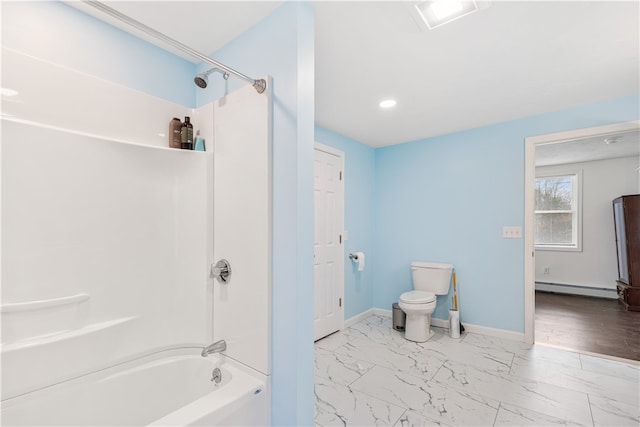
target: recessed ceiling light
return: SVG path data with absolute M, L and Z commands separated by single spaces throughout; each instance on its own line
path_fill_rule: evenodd
M 463 1 L 451 0 L 428 0 L 414 5 L 420 16 L 430 29 L 433 29 L 476 11 L 478 10 L 478 6 L 474 0 Z
M 392 99 L 387 99 L 380 102 L 379 105 L 381 108 L 386 109 L 394 107 L 397 103 L 396 100 Z
M 608 145 L 614 144 L 620 141 L 620 138 L 616 136 L 614 137 L 606 138 L 605 137 L 604 142 Z

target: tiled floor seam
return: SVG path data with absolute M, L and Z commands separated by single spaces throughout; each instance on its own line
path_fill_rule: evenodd
M 555 384 L 542 380 L 537 379 L 529 378 L 522 376 L 515 375 L 509 374 L 505 375 L 509 375 L 515 379 L 521 380 L 532 381 L 538 383 L 545 384 L 545 385 L 563 389 L 572 392 L 580 393 L 585 395 L 589 394 L 585 392 L 580 390 L 576 390 L 572 388 Z
M 589 406 L 590 413 L 591 417 L 592 425 L 595 427 L 595 420 L 593 416 L 593 411 L 590 399 L 590 396 L 587 392 L 587 399 Z
M 409 410 L 410 409 L 405 409 L 405 410 L 392 425 L 393 426 L 399 425 L 398 424 L 407 413 Z M 402 425 L 401 423 L 400 425 Z
M 515 374 L 511 374 L 511 373 L 505 374 L 517 379 L 525 380 L 529 381 L 533 381 L 555 387 L 574 392 L 580 393 L 589 396 L 588 392 L 567 386 L 555 384 L 554 383 L 544 379 L 535 378 L 531 378 Z M 601 398 L 607 398 L 607 395 L 602 395 L 595 393 L 592 394 Z M 591 410 L 590 401 L 589 406 Z M 584 372 L 590 372 L 589 370 Z M 611 378 L 616 378 L 615 376 Z M 593 416 L 592 419 L 593 422 Z
M 498 407 L 496 411 L 496 413 L 493 424 L 491 424 L 495 427 L 498 417 L 502 403 L 500 400 L 498 403 Z
M 358 392 L 372 398 L 377 400 L 382 401 L 390 405 L 399 406 L 405 410 L 403 413 L 396 421 L 393 425 L 399 421 L 409 411 L 414 411 L 422 416 L 426 416 L 419 411 L 415 408 L 408 408 L 400 405 L 396 402 L 390 402 L 378 396 L 371 394 L 366 391 L 359 389 L 354 389 Z M 411 373 L 400 371 L 402 373 L 409 376 L 429 382 L 433 380 L 428 380 L 415 375 Z M 385 369 L 393 370 L 386 366 L 374 364 L 374 367 L 370 368 L 371 371 L 376 366 Z M 350 385 L 346 386 L 351 390 L 351 385 L 363 377 L 361 377 L 353 381 Z M 432 382 L 442 386 L 442 384 L 435 381 Z
M 572 393 L 579 393 L 588 397 L 587 393 L 563 387 L 557 385 L 535 380 L 528 379 L 523 377 L 515 376 L 503 373 L 502 375 L 508 375 L 512 377 L 517 380 L 522 379 L 529 381 L 533 381 L 545 384 L 546 385 L 567 390 Z M 436 383 L 444 387 L 450 387 L 459 391 L 463 392 L 470 393 L 465 387 L 461 387 L 456 385 L 447 384 L 436 380 L 435 383 Z M 491 395 L 482 391 L 475 391 L 471 394 L 475 394 L 484 398 L 498 400 L 501 404 L 502 401 Z M 523 409 L 554 417 L 558 417 L 558 415 L 554 415 L 538 410 L 527 408 Z M 515 403 L 506 402 L 513 406 L 522 407 Z M 591 406 L 589 400 L 587 400 L 589 408 L 591 412 Z M 592 424 L 593 422 L 593 417 L 590 413 Z M 472 365 L 466 365 L 473 367 Z
M 365 371 L 364 373 L 360 374 L 360 376 L 349 383 L 345 385 L 346 387 L 351 388 L 351 387 L 353 384 L 354 383 L 360 379 L 367 373 L 372 369 L 379 365 L 373 364 L 372 365 L 374 366 L 372 366 Z M 376 396 L 372 396 L 370 397 L 374 397 Z
M 369 393 L 366 391 L 358 389 L 353 389 L 351 388 L 352 384 L 359 380 L 355 380 L 349 385 L 343 387 L 347 387 L 351 392 L 354 390 L 369 397 L 386 403 L 387 404 L 399 407 L 405 409 L 405 414 L 407 410 L 412 410 L 411 408 L 407 408 L 397 404 L 399 403 L 390 402 L 382 398 Z
M 446 359 L 439 367 L 428 381 L 431 382 L 433 382 L 439 384 L 438 381 L 434 380 L 434 379 L 449 359 Z
M 509 365 L 509 369 L 508 374 L 511 374 L 513 367 L 513 365 L 516 355 L 515 353 L 512 353 L 512 356 L 511 361 Z

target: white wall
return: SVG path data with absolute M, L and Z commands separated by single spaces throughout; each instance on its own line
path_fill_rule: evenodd
M 250 84 L 213 103 L 213 120 L 215 126 L 213 142 L 214 160 L 213 192 L 214 196 L 213 217 L 213 253 L 212 264 L 223 258 L 229 261 L 232 273 L 228 283 L 223 284 L 216 280 L 213 284 L 214 312 L 214 340 L 226 340 L 227 348 L 225 354 L 267 375 L 271 373 L 271 225 L 272 221 L 271 210 L 271 89 L 272 81 L 268 80 L 268 90 L 259 95 Z M 246 117 L 251 117 L 251 126 L 247 126 Z
M 628 157 L 615 159 L 541 167 L 536 168 L 536 173 L 561 173 L 565 171 L 583 170 L 582 196 L 583 216 L 582 252 L 536 250 L 536 264 L 535 278 L 536 282 L 554 283 L 599 288 L 615 289 L 617 274 L 616 254 L 612 206 L 612 200 L 621 195 L 638 193 L 639 187 L 636 169 L 640 163 L 638 157 Z M 544 274 L 544 267 L 549 267 L 550 274 Z

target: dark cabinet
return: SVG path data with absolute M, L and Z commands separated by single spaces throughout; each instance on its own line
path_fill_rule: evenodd
M 619 197 L 613 200 L 613 206 L 617 254 L 618 268 L 617 288 L 619 299 L 625 306 L 626 310 L 640 311 L 640 194 Z

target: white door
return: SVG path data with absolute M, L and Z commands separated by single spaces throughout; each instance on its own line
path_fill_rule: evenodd
M 344 319 L 344 303 L 343 299 L 344 285 L 343 207 L 344 203 L 343 166 L 343 152 L 316 143 L 314 158 L 314 208 L 315 214 L 314 259 L 315 313 L 314 320 L 315 340 L 319 339 L 341 329 Z

